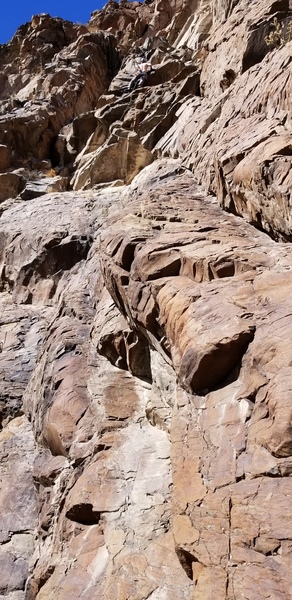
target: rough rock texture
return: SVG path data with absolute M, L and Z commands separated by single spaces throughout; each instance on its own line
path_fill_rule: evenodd
M 291 153 L 291 3 L 287 0 L 148 0 L 144 2 L 110 1 L 102 11 L 95 11 L 87 25 L 76 25 L 42 14 L 20 28 L 7 46 L 0 46 L 0 576 L 0 600 L 291 600 L 292 492 L 291 366 L 292 362 Z M 129 93 L 127 86 L 141 57 L 151 60 L 154 68 L 145 87 Z M 275 28 L 275 17 L 282 28 L 282 43 L 273 48 L 264 39 Z

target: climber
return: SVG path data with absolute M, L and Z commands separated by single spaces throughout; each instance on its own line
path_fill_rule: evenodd
M 134 89 L 136 87 L 135 85 L 141 78 L 141 84 L 140 82 L 141 88 L 146 83 L 149 72 L 153 71 L 152 67 L 151 62 L 147 62 L 146 59 L 142 59 L 140 63 L 135 63 L 138 71 L 129 83 L 128 88 L 130 90 Z

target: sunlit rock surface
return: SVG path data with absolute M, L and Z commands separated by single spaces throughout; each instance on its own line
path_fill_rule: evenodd
M 292 326 L 291 189 L 291 1 L 201 0 L 126 2 L 109 2 L 102 11 L 94 11 L 87 25 L 74 24 L 42 13 L 20 28 L 0 55 L 0 600 L 290 600 L 292 593 L 291 559 L 292 537 L 291 330 Z M 151 61 L 153 68 L 145 87 L 129 93 L 128 84 L 141 57 Z M 274 31 L 277 23 L 282 35 L 275 47 L 267 45 L 265 38 Z

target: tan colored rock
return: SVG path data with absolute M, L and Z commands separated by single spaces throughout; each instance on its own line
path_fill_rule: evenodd
M 124 317 L 120 314 L 107 291 L 105 289 L 99 303 L 99 312 L 92 335 L 92 338 L 97 347 L 99 353 L 104 356 L 113 364 L 121 369 L 125 369 L 137 377 L 142 377 L 151 380 L 150 354 L 148 345 L 144 337 L 132 331 Z
M 133 46 L 140 45 L 146 40 L 156 34 L 161 32 L 170 22 L 176 7 L 174 2 L 166 2 L 159 0 L 151 0 L 145 3 L 133 2 L 128 2 L 126 0 L 118 3 L 109 1 L 101 11 L 94 11 L 88 24 L 89 29 L 94 31 L 98 30 L 107 31 L 114 34 L 117 38 L 124 54 Z
M 33 486 L 32 471 L 35 448 L 35 444 L 30 425 L 25 417 L 21 416 L 11 420 L 0 432 L 0 475 L 1 479 L 0 506 L 1 517 L 0 524 L 0 595 L 19 600 L 24 600 L 24 588 L 29 572 L 29 564 L 34 548 L 34 531 L 37 521 L 37 504 L 35 492 Z
M 24 187 L 24 179 L 19 175 L 15 173 L 0 173 L 0 201 L 4 201 L 10 198 L 16 198 L 21 191 Z
M 271 348 L 271 323 L 270 310 L 287 303 L 290 285 L 288 249 L 281 248 L 278 260 L 275 244 L 265 236 L 250 230 L 253 247 L 251 264 L 250 244 L 244 260 L 244 245 L 249 237 L 245 229 L 245 243 L 241 237 L 246 225 L 232 217 L 214 218 L 217 210 L 212 201 L 197 199 L 198 213 L 196 219 L 195 189 L 192 193 L 192 213 L 184 213 L 184 199 L 192 188 L 191 177 L 185 174 L 176 179 L 176 197 L 167 202 L 171 195 L 173 172 L 170 168 L 168 179 L 161 163 L 161 179 L 154 179 L 155 165 L 148 167 L 148 181 L 155 185 L 155 194 L 151 194 L 151 184 L 145 188 L 146 174 L 141 174 L 141 188 L 138 179 L 132 184 L 140 202 L 131 206 L 132 217 L 124 219 L 122 228 L 128 227 L 130 238 L 117 236 L 122 224 L 112 224 L 112 235 L 104 240 L 106 281 L 118 304 L 164 356 L 170 353 L 182 385 L 187 386 L 182 370 L 184 348 L 194 347 L 199 339 L 211 364 L 201 371 L 205 379 L 197 396 L 180 395 L 171 423 L 174 513 L 181 519 L 190 516 L 192 529 L 175 526 L 174 532 L 178 557 L 189 578 L 197 581 L 197 591 L 202 598 L 217 586 L 220 597 L 225 598 L 229 553 L 230 511 L 238 479 L 269 473 L 280 476 L 283 457 L 290 457 L 289 408 L 283 400 L 283 391 L 286 387 L 286 365 L 291 356 L 290 342 L 281 335 L 290 329 L 283 318 L 283 329 L 275 324 L 278 350 Z M 222 347 L 223 361 L 229 361 L 225 343 L 232 338 L 232 329 L 237 323 L 239 306 L 245 327 L 252 325 L 250 343 L 243 344 L 241 358 L 237 361 L 235 350 L 230 350 L 235 364 L 229 363 L 230 373 L 225 380 L 219 351 Z M 237 565 L 245 586 L 248 582 L 248 571 L 243 572 L 240 566 L 243 560 L 251 564 L 260 560 L 263 577 L 270 577 L 269 557 L 252 549 L 251 542 L 255 535 L 251 529 L 249 542 L 239 543 L 239 549 L 233 557 L 233 571 L 237 572 Z M 236 240 L 238 226 L 240 254 L 236 268 L 230 266 L 225 252 L 230 240 Z M 192 244 L 201 249 L 205 261 L 210 253 L 209 270 L 198 269 L 199 259 L 189 269 L 188 260 L 194 260 Z M 207 339 L 219 333 L 221 322 L 226 328 L 224 336 L 215 343 L 216 356 L 209 352 Z M 163 215 L 164 228 L 153 229 L 157 212 Z M 279 533 L 268 531 L 274 547 L 281 544 Z M 201 373 L 197 363 L 191 360 L 185 371 Z M 279 558 L 287 588 L 289 580 L 285 560 Z M 277 379 L 283 381 L 283 387 L 279 395 L 272 392 Z M 223 379 L 219 384 L 212 381 L 218 365 Z M 270 349 L 259 351 L 264 338 Z M 211 231 L 210 249 L 204 234 Z M 131 245 L 131 261 L 126 260 L 127 250 Z M 213 212 L 215 226 L 210 228 L 210 216 Z M 265 511 L 267 522 L 265 526 L 269 530 L 269 510 Z M 279 262 L 284 259 L 283 270 L 278 274 Z M 170 252 L 162 254 L 164 247 L 172 247 Z M 271 410 L 271 426 L 266 418 Z M 250 452 L 256 453 L 251 464 Z M 172 236 L 176 229 L 176 245 Z M 269 451 L 263 455 L 262 445 Z M 113 256 L 112 263 L 108 258 L 111 251 Z M 280 510 L 273 520 L 280 518 Z M 269 291 L 264 287 L 269 280 Z M 229 226 L 235 230 L 228 234 Z M 176 224 L 174 215 L 179 215 Z M 225 316 L 220 318 L 221 310 Z M 266 326 L 270 333 L 267 337 Z
M 195 5 L 191 2 L 184 2 L 181 11 L 175 11 L 172 21 L 168 29 L 168 38 L 169 42 L 177 47 L 185 46 L 186 45 L 194 50 L 198 50 L 202 41 L 206 39 L 212 24 L 213 18 L 212 2 L 209 0 L 199 0 Z
M 101 600 L 243 600 L 291 600 L 291 475 L 292 471 L 291 412 L 291 265 L 290 240 L 290 119 L 289 90 L 290 44 L 273 51 L 263 43 L 275 16 L 288 27 L 289 2 L 205 1 L 147 0 L 143 3 L 109 2 L 103 10 L 95 12 L 87 26 L 78 26 L 44 15 L 34 16 L 0 52 L 0 142 L 11 149 L 11 166 L 5 175 L 24 178 L 22 196 L 4 195 L 0 213 L 0 357 L 1 475 L 0 597 L 15 600 Z M 138 56 L 150 57 L 155 68 L 145 87 L 131 93 L 126 89 Z
M 137 134 L 122 128 L 115 128 L 112 132 L 106 145 L 102 146 L 99 150 L 89 156 L 85 155 L 77 167 L 76 174 L 72 181 L 73 190 L 84 189 L 88 189 L 93 186 L 102 182 L 108 182 L 118 180 L 122 182 L 129 183 L 140 170 L 152 162 L 153 156 L 141 143 Z
M 85 26 L 77 26 L 65 21 L 63 27 L 61 19 L 54 19 L 47 15 L 41 15 L 36 17 L 27 27 L 27 31 L 14 36 L 7 48 L 7 52 L 0 54 L 0 64 L 5 74 L 6 84 L 2 87 L 1 101 L 6 104 L 6 110 L 0 117 L 0 142 L 11 148 L 11 162 L 15 164 L 31 158 L 43 160 L 50 158 L 51 149 L 61 129 L 75 117 L 94 108 L 99 96 L 108 86 L 112 75 L 117 67 L 118 57 L 114 37 L 103 33 L 91 34 Z M 55 153 L 54 160 L 60 160 L 60 164 L 64 167 L 64 155 L 59 156 Z M 65 155 L 65 161 L 72 162 L 70 152 Z M 13 101 L 6 100 L 13 95 Z
M 247 8 L 248 4 L 244 0 L 240 2 L 229 0 L 214 2 L 214 27 L 210 30 L 207 44 L 208 54 L 204 61 L 201 78 L 201 85 L 205 95 L 209 96 L 224 90 L 233 82 L 236 77 L 262 61 L 269 52 L 269 48 L 264 39 L 268 34 L 272 20 L 271 15 L 277 11 L 277 3 L 273 0 L 269 0 L 265 3 L 257 1 Z M 284 12 L 280 16 L 280 20 L 286 16 Z M 290 3 L 286 3 L 287 10 Z
M 66 177 L 56 176 L 54 177 L 47 177 L 43 179 L 39 179 L 36 181 L 30 181 L 26 183 L 25 187 L 20 194 L 20 197 L 24 200 L 30 200 L 46 194 L 52 192 L 58 192 L 66 190 L 68 181 Z
M 263 229 L 276 238 L 290 240 L 291 218 L 289 207 L 291 188 L 290 182 L 291 162 L 290 152 L 291 136 L 288 101 L 291 79 L 289 67 L 291 60 L 291 43 L 269 54 L 260 62 L 237 78 L 226 92 L 217 95 L 214 100 L 191 98 L 176 112 L 177 120 L 172 127 L 156 145 L 154 151 L 170 152 L 172 156 L 182 154 L 187 157 L 187 165 L 191 167 L 199 181 L 209 190 L 216 194 L 221 206 L 234 213 L 239 214 L 256 226 Z M 212 77 L 207 81 L 213 94 L 214 85 Z

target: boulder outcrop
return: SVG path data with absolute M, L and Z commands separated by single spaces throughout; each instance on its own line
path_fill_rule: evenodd
M 198 0 L 127 2 L 110 2 L 100 11 L 94 11 L 87 25 L 77 25 L 42 13 L 20 28 L 8 44 L 0 47 L 0 529 L 0 600 L 265 600 L 290 600 L 292 593 L 291 560 L 292 433 L 291 372 L 292 357 L 291 158 L 291 34 L 292 8 L 290 0 Z M 153 68 L 144 87 L 131 91 L 127 87 L 141 58 L 150 60 Z

